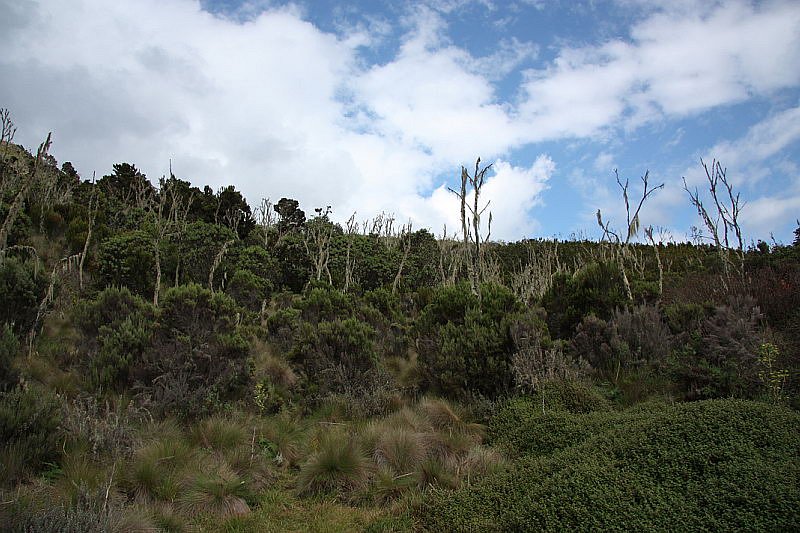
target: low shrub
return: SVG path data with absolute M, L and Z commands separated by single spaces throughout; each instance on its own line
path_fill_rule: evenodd
M 0 392 L 6 391 L 16 386 L 18 379 L 18 373 L 13 366 L 13 360 L 16 356 L 19 350 L 19 342 L 11 327 L 7 323 L 0 325 Z
M 420 512 L 424 527 L 431 530 L 474 531 L 655 530 L 731 530 L 745 527 L 765 531 L 793 530 L 800 519 L 800 488 L 796 482 L 800 466 L 800 415 L 790 409 L 739 400 L 716 400 L 627 411 L 617 416 L 603 411 L 580 416 L 561 412 L 558 427 L 572 426 L 586 437 L 572 440 L 548 452 L 536 447 L 509 467 L 457 491 L 434 491 Z
M 416 324 L 418 359 L 422 387 L 439 394 L 451 397 L 463 397 L 471 392 L 477 392 L 489 396 L 495 396 L 506 391 L 511 387 L 513 380 L 511 361 L 515 349 L 510 333 L 510 324 L 523 315 L 522 305 L 510 291 L 500 286 L 486 284 L 481 287 L 481 299 L 474 295 L 466 283 L 450 287 L 440 287 L 434 290 L 431 301 L 423 310 Z
M 56 459 L 59 451 L 59 440 L 60 400 L 45 388 L 31 387 L 26 389 L 18 388 L 0 394 L 0 468 L 4 473 L 1 483 L 7 484 L 16 482 L 28 475 L 40 472 L 47 463 Z

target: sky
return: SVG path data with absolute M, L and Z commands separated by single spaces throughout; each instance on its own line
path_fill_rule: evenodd
M 15 140 L 32 150 L 52 131 L 52 154 L 61 162 L 70 160 L 84 178 L 111 173 L 113 163 L 132 162 L 153 181 L 170 172 L 197 185 L 236 186 L 254 207 L 262 199 L 296 198 L 307 213 L 330 204 L 335 220 L 367 219 L 383 211 L 440 235 L 460 227 L 458 200 L 447 188 L 458 188 L 461 165 L 473 171 L 476 159 L 492 166 L 481 194 L 493 215 L 491 239 L 600 237 L 596 210 L 617 229 L 625 227 L 625 209 L 614 171 L 629 182 L 632 202 L 641 194 L 641 177 L 648 171 L 650 186 L 664 184 L 641 209 L 641 226 L 652 225 L 663 239 L 687 240 L 700 222 L 683 184 L 704 194 L 705 175 L 699 161 L 720 160 L 745 205 L 740 216 L 746 239 L 790 243 L 800 215 L 800 2 L 793 0 L 750 2 L 742 0 L 506 0 L 338 0 L 0 0 L 0 106 L 9 109 L 18 128 Z

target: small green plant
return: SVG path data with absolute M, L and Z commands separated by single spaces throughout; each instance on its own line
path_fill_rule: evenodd
M 762 368 L 757 375 L 764 385 L 768 399 L 775 403 L 779 403 L 785 399 L 784 390 L 789 377 L 789 370 L 781 369 L 776 366 L 777 360 L 780 354 L 778 347 L 771 343 L 762 343 L 759 347 L 758 360 Z

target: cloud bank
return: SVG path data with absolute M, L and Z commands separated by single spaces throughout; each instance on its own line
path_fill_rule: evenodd
M 465 2 L 428 3 L 409 6 L 396 48 L 383 60 L 366 61 L 364 51 L 387 37 L 385 23 L 356 24 L 347 35 L 325 32 L 307 20 L 301 8 L 248 3 L 238 16 L 213 15 L 191 0 L 145 0 L 108 2 L 103 0 L 0 0 L 0 48 L 0 104 L 11 109 L 20 127 L 17 139 L 32 147 L 50 130 L 54 131 L 54 154 L 61 160 L 71 159 L 83 174 L 109 172 L 113 162 L 132 161 L 154 179 L 166 172 L 170 159 L 176 174 L 197 184 L 236 185 L 254 204 L 262 197 L 299 199 L 306 209 L 331 204 L 341 220 L 358 210 L 361 219 L 383 211 L 434 229 L 457 222 L 457 211 L 444 183 L 479 156 L 496 164 L 485 191 L 495 213 L 494 238 L 515 239 L 534 235 L 539 227 L 534 208 L 566 164 L 544 154 L 516 158 L 515 151 L 546 141 L 568 138 L 601 139 L 612 132 L 695 114 L 800 85 L 800 7 L 794 2 L 728 2 L 695 9 L 652 8 L 629 32 L 628 38 L 581 46 L 561 45 L 552 60 L 519 71 L 539 56 L 539 46 L 517 38 L 502 41 L 490 55 L 481 58 L 450 41 L 446 16 Z M 500 90 L 500 80 L 517 71 L 520 80 L 511 94 Z M 774 143 L 758 145 L 763 158 L 775 155 Z

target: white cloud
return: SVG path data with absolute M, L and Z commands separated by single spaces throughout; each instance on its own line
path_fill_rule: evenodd
M 211 15 L 195 0 L 75 1 L 0 0 L 0 46 L 0 104 L 11 109 L 20 128 L 17 139 L 32 147 L 52 128 L 56 158 L 73 161 L 83 174 L 109 172 L 114 162 L 133 161 L 153 179 L 166 172 L 169 159 L 178 175 L 195 183 L 219 186 L 234 183 L 254 204 L 262 196 L 298 198 L 306 209 L 331 204 L 342 219 L 357 209 L 364 218 L 382 210 L 413 218 L 417 227 L 457 221 L 452 196 L 439 186 L 444 172 L 457 179 L 459 167 L 480 155 L 486 161 L 499 159 L 485 191 L 495 210 L 495 237 L 510 239 L 532 234 L 537 226 L 529 210 L 538 202 L 554 164 L 547 156 L 517 167 L 505 162 L 513 150 L 533 142 L 570 137 L 591 137 L 622 126 L 632 127 L 668 116 L 683 116 L 798 84 L 800 69 L 800 7 L 789 2 L 715 4 L 702 11 L 655 9 L 631 30 L 632 41 L 610 41 L 597 46 L 562 50 L 547 68 L 527 71 L 514 101 L 500 97 L 499 84 L 536 56 L 537 47 L 511 36 L 484 57 L 476 57 L 450 40 L 445 15 L 476 3 L 479 9 L 499 10 L 492 2 L 471 0 L 434 0 L 408 7 L 398 50 L 378 64 L 365 64 L 363 49 L 389 42 L 387 21 L 375 18 L 353 26 L 346 37 L 324 32 L 306 20 L 301 8 L 254 0 L 225 15 Z M 745 142 L 758 142 L 756 150 L 769 155 L 796 133 L 797 116 L 787 116 Z M 611 157 L 602 153 L 595 163 L 604 167 Z
M 692 10 L 681 9 L 658 11 L 631 28 L 631 41 L 610 41 L 598 46 L 562 50 L 549 69 L 528 72 L 524 89 L 528 99 L 521 107 L 522 114 L 531 124 L 529 139 L 593 135 L 611 125 L 631 123 L 635 126 L 667 116 L 677 117 L 695 114 L 716 106 L 740 102 L 755 94 L 765 95 L 778 89 L 795 86 L 800 82 L 800 6 L 795 2 L 772 2 L 757 6 L 738 1 Z

